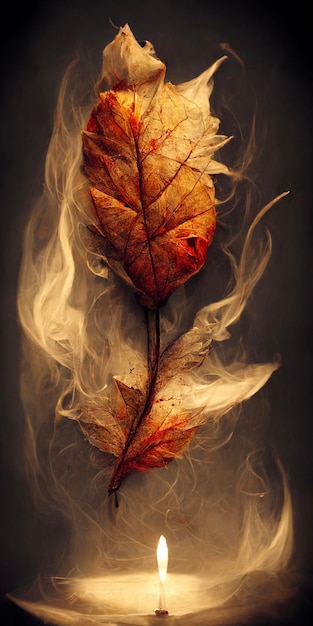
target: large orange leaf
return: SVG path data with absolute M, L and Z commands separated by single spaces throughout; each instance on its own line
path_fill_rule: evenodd
M 151 54 L 151 46 L 143 48 L 137 43 L 127 25 L 104 51 L 104 76 L 112 89 L 99 94 L 99 102 L 92 112 L 86 128 L 82 133 L 84 160 L 84 171 L 90 182 L 90 192 L 94 209 L 94 227 L 102 239 L 102 253 L 114 271 L 124 278 L 125 273 L 135 290 L 140 304 L 154 311 L 164 305 L 172 292 L 202 268 L 216 227 L 213 183 L 209 172 L 226 171 L 225 167 L 212 160 L 213 153 L 227 138 L 216 135 L 218 120 L 210 115 L 207 101 L 204 108 L 200 97 L 199 103 L 192 100 L 194 89 L 188 84 L 179 88 L 164 82 L 165 65 Z M 206 86 L 209 74 L 198 84 Z

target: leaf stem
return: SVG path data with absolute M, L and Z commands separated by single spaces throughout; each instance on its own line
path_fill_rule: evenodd
M 154 384 L 157 374 L 160 356 L 160 310 L 150 310 L 145 307 L 145 314 L 147 333 L 148 366 L 148 389 L 154 386 Z
M 148 379 L 145 406 L 134 422 L 127 438 L 123 452 L 115 466 L 108 490 L 109 493 L 116 493 L 120 487 L 125 474 L 124 469 L 124 464 L 127 453 L 141 424 L 150 410 L 154 399 L 155 385 L 159 366 L 160 356 L 160 313 L 159 309 L 155 310 L 151 310 L 145 307 L 144 309 L 147 335 L 147 353 Z

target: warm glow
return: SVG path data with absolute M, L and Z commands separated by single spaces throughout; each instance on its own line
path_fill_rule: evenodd
M 168 548 L 167 543 L 165 537 L 161 534 L 159 541 L 157 549 L 157 556 L 159 575 L 161 582 L 164 583 L 166 578 L 168 563 Z

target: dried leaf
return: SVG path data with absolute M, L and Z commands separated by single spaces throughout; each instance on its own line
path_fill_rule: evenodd
M 112 89 L 99 94 L 99 102 L 91 114 L 86 130 L 82 133 L 84 160 L 84 171 L 91 184 L 90 190 L 95 216 L 94 227 L 103 240 L 103 255 L 113 270 L 123 278 L 127 274 L 136 292 L 140 304 L 154 311 L 164 305 L 172 292 L 202 268 L 216 227 L 214 186 L 209 172 L 226 171 L 226 167 L 211 160 L 213 153 L 226 141 L 225 137 L 217 136 L 218 120 L 209 114 L 208 100 L 202 107 L 203 93 L 209 89 L 206 85 L 210 77 L 210 73 L 202 77 L 196 90 L 188 84 L 179 89 L 168 83 L 164 83 L 165 65 L 151 54 L 151 48 L 143 48 L 137 43 L 128 26 L 124 26 L 104 53 L 104 76 Z M 200 93 L 199 104 L 189 98 Z
M 142 472 L 166 466 L 172 459 L 178 457 L 187 447 L 202 420 L 203 410 L 198 408 L 191 411 L 184 407 L 182 398 L 169 383 L 179 379 L 181 384 L 184 375 L 201 364 L 209 349 L 210 342 L 203 338 L 197 328 L 193 328 L 171 343 L 158 358 L 151 359 L 150 375 L 143 390 L 136 384 L 131 386 L 116 378 L 108 397 L 86 402 L 81 405 L 80 427 L 89 442 L 103 452 L 113 455 L 116 459 L 108 491 L 117 490 L 128 473 L 133 470 Z M 147 317 L 148 329 L 153 355 L 158 355 L 159 331 L 158 321 L 159 313 L 151 313 Z M 134 374 L 134 380 L 138 379 L 138 374 L 142 367 L 139 363 Z
M 106 401 L 100 402 L 90 402 L 82 406 L 80 424 L 82 430 L 89 442 L 103 452 L 111 454 L 117 458 L 109 487 L 109 491 L 117 490 L 126 476 L 132 471 L 144 472 L 154 468 L 164 467 L 187 448 L 201 420 L 201 411 L 188 413 L 182 410 L 180 400 L 172 397 L 168 398 L 159 397 L 143 405 L 144 398 L 139 390 L 130 388 L 119 382 L 118 386 L 121 394 L 122 402 L 118 401 L 108 411 Z M 151 400 L 151 389 L 147 397 Z

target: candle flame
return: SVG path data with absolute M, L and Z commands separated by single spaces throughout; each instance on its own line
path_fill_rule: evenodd
M 157 549 L 157 557 L 159 576 L 162 583 L 164 584 L 166 578 L 168 563 L 168 548 L 167 543 L 165 537 L 161 534 L 159 541 Z

